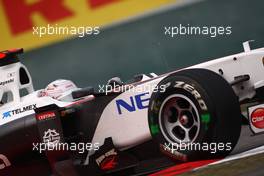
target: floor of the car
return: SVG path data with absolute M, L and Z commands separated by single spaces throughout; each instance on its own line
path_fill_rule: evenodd
M 161 170 L 171 166 L 175 165 L 175 161 L 173 161 L 167 157 L 160 153 L 158 146 L 155 142 L 151 141 L 147 141 L 149 142 L 144 143 L 126 151 L 127 152 L 132 155 L 136 157 L 139 161 L 136 167 L 131 168 L 119 171 L 111 174 L 106 174 L 109 175 L 130 175 L 137 176 L 150 174 Z

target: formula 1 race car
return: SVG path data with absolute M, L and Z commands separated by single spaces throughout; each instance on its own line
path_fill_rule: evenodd
M 123 169 L 132 168 L 137 165 L 137 158 L 130 153 L 126 152 L 147 141 L 153 141 L 152 147 L 157 149 L 167 156 L 176 160 L 186 161 L 224 157 L 228 155 L 236 145 L 240 135 L 242 119 L 247 120 L 249 126 L 254 134 L 264 132 L 264 84 L 264 48 L 251 50 L 248 42 L 244 42 L 244 52 L 210 61 L 200 64 L 158 76 L 154 73 L 138 75 L 128 83 L 124 83 L 117 77 L 112 79 L 98 90 L 91 87 L 83 88 L 77 88 L 71 81 L 63 80 L 58 80 L 52 83 L 42 90 L 34 91 L 31 78 L 27 69 L 18 59 L 18 54 L 22 53 L 24 49 L 10 50 L 0 52 L 0 144 L 0 175 L 19 175 L 20 172 L 35 175 L 34 170 L 40 175 L 83 175 L 88 173 L 92 175 L 103 175 L 119 171 Z M 217 149 L 211 152 L 202 147 L 198 150 L 188 147 L 193 144 L 210 147 L 214 144 L 218 145 Z M 241 105 L 248 107 L 248 117 L 241 115 Z M 84 150 L 80 151 L 81 145 Z M 184 144 L 185 148 L 181 148 Z

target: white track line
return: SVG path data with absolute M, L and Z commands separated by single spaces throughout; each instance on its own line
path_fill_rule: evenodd
M 223 159 L 209 164 L 205 166 L 199 167 L 192 170 L 194 171 L 198 170 L 204 168 L 205 168 L 209 166 L 220 164 L 226 162 L 240 159 L 259 154 L 264 153 L 264 145 L 259 147 L 258 147 L 241 153 L 229 156 Z

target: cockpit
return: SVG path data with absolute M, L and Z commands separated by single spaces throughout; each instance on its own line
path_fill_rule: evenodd
M 8 50 L 0 52 L 0 106 L 7 103 L 15 102 L 19 102 L 22 96 L 33 92 L 34 90 L 31 77 L 26 67 L 21 63 L 20 63 L 19 59 L 17 55 L 23 53 L 23 49 L 18 49 L 14 50 Z

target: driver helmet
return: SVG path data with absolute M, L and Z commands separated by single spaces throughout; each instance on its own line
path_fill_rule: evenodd
M 55 81 L 54 81 L 49 84 L 44 90 L 45 95 L 53 98 L 59 100 L 66 100 L 67 98 L 67 97 L 71 96 L 72 91 L 78 90 L 77 86 L 71 81 L 69 80 L 60 79 Z

